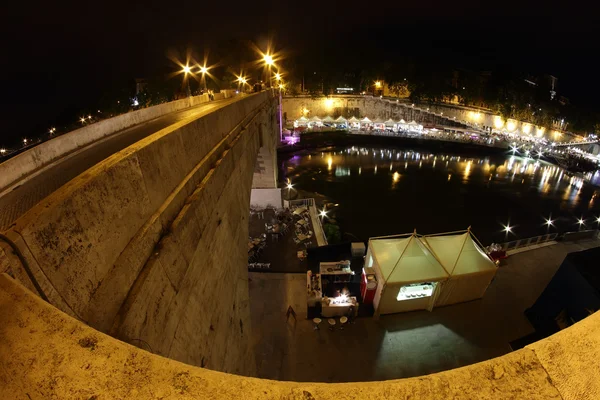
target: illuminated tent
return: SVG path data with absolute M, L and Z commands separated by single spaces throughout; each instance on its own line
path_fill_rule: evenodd
M 449 279 L 441 284 L 438 296 L 435 300 L 435 306 L 440 306 L 460 303 L 482 298 L 486 290 L 496 273 L 497 267 L 476 241 L 469 228 L 467 231 L 457 234 L 447 234 L 427 236 L 421 238 L 450 275 Z
M 446 281 L 449 275 L 441 264 L 418 236 L 414 233 L 395 237 L 371 238 L 369 242 L 366 267 L 373 269 L 377 278 L 378 284 L 374 299 L 374 304 L 376 315 L 423 309 L 433 309 L 440 282 Z
M 321 119 L 319 117 L 315 116 L 311 117 L 309 121 L 312 122 L 321 122 Z
M 334 121 L 337 123 L 346 123 L 347 121 L 346 119 L 341 116 L 339 117 Z
M 357 118 L 353 116 L 351 118 L 347 120 L 350 123 L 357 123 L 361 121 Z
M 330 116 L 325 117 L 322 121 L 323 122 L 329 123 L 333 123 L 335 120 Z
M 295 121 L 294 122 L 294 127 L 305 126 L 307 126 L 308 121 L 309 121 L 306 117 L 302 116 Z
M 362 123 L 371 123 L 372 121 L 367 117 L 366 117 L 361 120 L 359 121 Z
M 386 121 L 385 122 L 385 126 L 388 127 L 392 128 L 396 123 L 393 119 L 392 120 L 391 118 Z

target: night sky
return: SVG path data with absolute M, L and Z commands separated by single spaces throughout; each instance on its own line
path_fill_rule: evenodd
M 284 51 L 289 61 L 302 68 L 318 68 L 320 63 L 347 68 L 369 66 L 373 68 L 388 61 L 397 65 L 412 57 L 429 60 L 441 58 L 461 68 L 474 69 L 490 69 L 503 65 L 525 73 L 551 73 L 559 78 L 559 93 L 568 96 L 573 103 L 591 106 L 600 105 L 599 42 L 597 10 L 571 3 L 480 2 L 395 2 L 391 5 L 369 1 L 319 2 L 302 1 L 236 2 L 101 1 L 72 3 L 48 2 L 12 2 L 10 7 L 3 6 L 1 25 L 2 60 L 0 74 L 2 93 L 2 126 L 0 130 L 0 145 L 13 139 L 32 136 L 68 119 L 81 110 L 91 107 L 109 91 L 136 78 L 159 75 L 176 69 L 166 54 L 192 49 L 201 55 L 206 48 L 213 54 L 247 46 L 252 42 L 263 47 L 271 37 L 277 49 Z

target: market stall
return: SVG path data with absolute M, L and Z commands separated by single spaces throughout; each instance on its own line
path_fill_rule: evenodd
M 376 118 L 376 119 L 372 121 L 373 125 L 373 128 L 377 130 L 385 130 L 386 126 L 385 127 L 385 122 L 384 120 L 380 118 Z
M 323 126 L 323 124 L 320 118 L 316 116 L 314 116 L 310 118 L 308 122 L 308 126 L 311 128 L 318 128 L 322 126 Z
M 326 117 L 321 120 L 323 121 L 321 121 L 324 126 L 330 127 L 334 125 L 335 120 L 330 116 L 326 116 Z
M 367 117 L 366 117 L 360 120 L 360 129 L 363 130 L 368 130 L 372 128 L 373 126 L 373 124 L 371 120 Z
M 424 236 L 422 239 L 449 274 L 449 279 L 442 283 L 437 297 L 435 301 L 435 307 L 459 303 L 482 298 L 486 290 L 498 270 L 496 265 L 477 242 L 470 229 L 456 234 L 445 234 Z
M 341 116 L 335 120 L 335 122 L 336 128 L 341 129 L 348 129 L 348 121 L 344 118 Z
M 396 131 L 397 129 L 397 123 L 391 118 L 384 122 L 385 128 L 386 129 Z
M 360 128 L 360 120 L 354 116 L 347 120 L 347 124 L 348 123 L 350 129 L 353 130 L 359 130 Z
M 386 314 L 424 309 L 432 310 L 440 283 L 448 279 L 448 273 L 441 264 L 417 235 L 412 234 L 370 239 L 366 259 L 366 267 L 372 268 L 375 272 L 379 283 L 374 298 L 375 315 Z
M 307 127 L 308 125 L 309 120 L 306 117 L 302 116 L 301 117 L 294 121 L 294 128 L 303 127 Z

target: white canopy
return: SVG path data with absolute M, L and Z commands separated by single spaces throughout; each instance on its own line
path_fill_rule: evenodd
M 302 116 L 296 120 L 298 121 L 296 122 L 306 122 L 309 120 L 306 117 Z
M 406 122 L 406 121 L 402 119 L 398 122 L 401 124 L 405 124 Z
M 315 116 L 314 115 L 311 119 L 310 117 L 310 121 L 313 122 L 321 122 L 321 119 L 319 117 Z
M 325 117 L 322 121 L 325 122 L 334 122 L 334 119 L 330 116 Z
M 384 120 L 380 118 L 375 118 L 377 119 L 373 120 L 373 123 L 381 124 L 384 123 Z
M 397 123 L 392 119 L 391 118 L 386 121 L 385 120 L 385 125 L 388 126 L 392 126 Z
M 353 116 L 349 119 L 348 118 L 348 122 L 354 123 L 359 122 L 360 122 L 359 119 Z
M 360 122 L 365 123 L 371 123 L 372 121 L 367 117 L 366 117 L 361 120 L 360 121 Z
M 381 272 L 386 284 L 404 284 L 421 282 L 438 281 L 447 279 L 448 274 L 441 264 L 417 236 L 413 234 L 409 237 L 385 239 L 372 239 L 369 245 L 373 256 Z
M 335 121 L 335 122 L 342 123 L 347 122 L 347 120 L 341 116 L 339 116 Z
M 495 264 L 474 240 L 469 229 L 466 233 L 441 236 L 424 236 L 423 240 L 450 275 L 450 279 L 444 283 L 436 300 L 436 306 L 452 304 L 481 298 L 495 275 L 497 268 Z
M 408 125 L 418 125 L 416 121 L 414 120 L 413 120 L 409 122 Z

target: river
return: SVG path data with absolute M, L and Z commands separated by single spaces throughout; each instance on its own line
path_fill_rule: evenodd
M 444 153 L 431 153 L 396 147 L 368 147 L 348 146 L 326 151 L 301 152 L 280 157 L 280 177 L 291 180 L 294 189 L 283 189 L 284 198 L 315 194 L 326 197 L 328 213 L 325 222 L 332 218 L 338 223 L 346 240 L 366 240 L 370 237 L 412 232 L 415 228 L 419 234 L 438 233 L 465 229 L 469 226 L 484 245 L 550 233 L 598 228 L 597 218 L 600 214 L 600 190 L 579 178 L 570 176 L 564 169 L 542 161 L 514 156 L 509 154 L 477 157 Z M 545 222 L 549 217 L 553 222 L 549 227 Z M 585 225 L 577 223 L 581 217 Z M 510 225 L 510 233 L 504 229 Z

